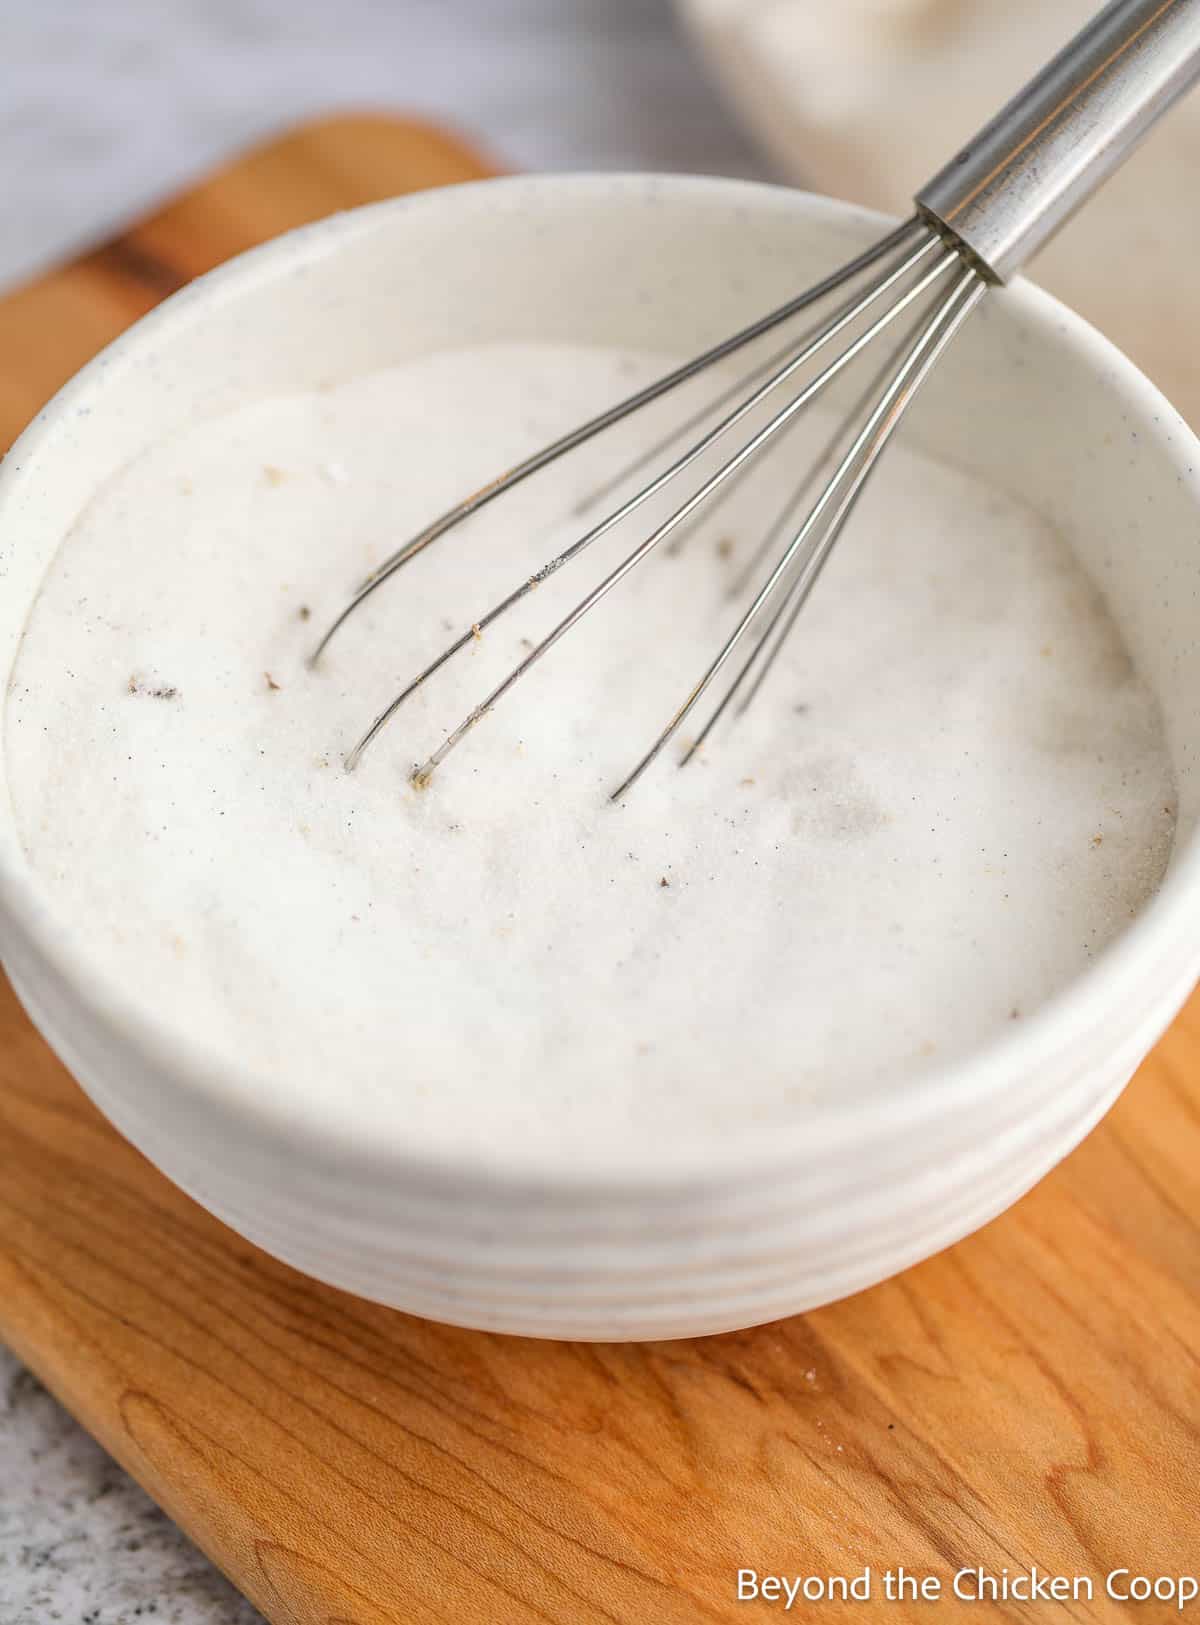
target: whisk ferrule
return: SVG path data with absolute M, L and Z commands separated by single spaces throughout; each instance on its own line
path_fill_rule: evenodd
M 1009 278 L 1135 146 L 1152 124 L 1200 75 L 1200 0 L 1111 0 L 1110 4 L 916 196 L 917 215 L 809 289 L 531 455 L 437 518 L 388 557 L 360 587 L 325 633 L 310 659 L 315 665 L 335 635 L 366 599 L 434 542 L 538 471 L 833 295 L 843 300 L 818 327 L 787 342 L 612 476 L 575 511 L 582 514 L 667 455 L 666 465 L 474 621 L 390 701 L 344 759 L 350 770 L 410 697 L 494 622 L 676 480 L 786 385 L 795 392 L 680 504 L 602 577 L 411 774 L 422 787 L 453 749 L 571 629 L 704 504 L 719 502 L 803 408 L 910 309 L 916 322 L 853 411 L 848 447 L 840 430 L 769 529 L 734 589 L 739 592 L 777 546 L 780 555 L 716 656 L 644 756 L 612 794 L 619 800 L 660 753 L 744 642 L 749 652 L 683 759 L 690 760 L 736 697 L 739 715 L 760 690 L 885 446 L 942 353 L 990 287 Z M 800 509 L 830 459 L 837 465 L 801 518 Z M 812 361 L 821 369 L 805 384 L 802 372 Z
M 1200 77 L 1200 0 L 1111 0 L 916 196 L 916 207 L 962 245 L 985 276 L 998 282 L 1007 282 L 1135 148 L 1151 126 Z

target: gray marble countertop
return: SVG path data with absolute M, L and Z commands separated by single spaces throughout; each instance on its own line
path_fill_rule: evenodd
M 142 1620 L 160 1625 L 255 1625 L 261 1618 L 139 1488 L 7 1351 L 0 1350 L 0 1622 L 4 1625 L 129 1625 Z
M 472 135 L 508 163 L 525 168 L 654 168 L 756 174 L 762 167 L 719 103 L 663 0 L 338 0 L 110 0 L 101 7 L 92 0 L 5 0 L 0 58 L 0 177 L 5 206 L 0 233 L 0 286 L 8 285 L 108 231 L 254 137 L 318 112 L 366 105 L 427 113 Z M 260 1617 L 9 1353 L 0 1348 L 0 1625 L 134 1625 L 250 1625 Z
M 761 174 L 764 167 L 720 103 L 665 0 L 337 0 L 110 0 L 102 7 L 89 0 L 5 0 L 0 36 L 0 162 L 5 208 L 0 231 L 0 284 L 74 249 L 183 183 L 241 144 L 317 111 L 390 106 L 450 122 L 519 169 L 626 168 Z

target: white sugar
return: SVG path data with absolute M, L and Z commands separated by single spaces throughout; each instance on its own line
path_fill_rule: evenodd
M 409 786 L 409 770 L 641 535 L 661 503 L 544 584 L 413 699 L 352 776 L 340 759 L 374 714 L 443 645 L 580 531 L 562 518 L 607 470 L 655 434 L 644 420 L 542 476 L 426 552 L 343 629 L 317 674 L 304 659 L 347 590 L 429 517 L 574 421 L 662 370 L 662 358 L 530 345 L 442 355 L 317 393 L 262 402 L 155 447 L 104 487 L 67 539 L 34 610 L 9 693 L 5 743 L 26 852 L 116 976 L 202 1049 L 346 1102 L 382 1095 L 421 1144 L 541 1142 L 554 1151 L 648 1136 L 736 1135 L 744 1125 L 796 1116 L 814 1096 L 863 1092 L 961 1053 L 1035 1010 L 1117 934 L 1158 885 L 1173 837 L 1173 781 L 1157 709 L 1068 543 L 1023 504 L 898 445 L 891 451 L 755 707 L 737 727 L 723 726 L 684 773 L 667 752 L 620 807 L 606 800 L 701 672 L 746 603 L 728 592 L 829 426 L 811 424 L 666 553 L 638 569 L 468 736 L 423 792 Z

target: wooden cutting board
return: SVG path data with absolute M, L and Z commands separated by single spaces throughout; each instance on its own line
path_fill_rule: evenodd
M 1124 1566 L 1156 1577 L 1200 1569 L 1196 1491 L 1200 1462 L 1200 1003 L 1195 1000 L 1090 1140 L 1016 1209 L 964 1243 L 894 1281 L 807 1317 L 713 1340 L 642 1346 L 550 1345 L 441 1328 L 314 1284 L 240 1240 L 184 1197 L 108 1127 L 29 1026 L 6 985 L 0 992 L 0 1334 L 276 1625 L 678 1624 L 760 1618 L 779 1606 L 737 1601 L 737 1570 L 853 1576 L 872 1566 L 875 1600 L 852 1605 L 856 1618 L 960 1618 L 964 1602 L 885 1603 L 882 1571 L 900 1566 L 944 1583 L 962 1566 L 1090 1577 L 1096 1599 L 1057 1604 L 1066 1619 L 1177 1618 L 1168 1604 L 1127 1608 L 1105 1597 L 1104 1576 Z M 0 303 L 0 432 L 7 441 L 68 373 L 164 294 L 234 252 L 337 207 L 484 173 L 482 161 L 446 135 L 388 118 L 348 118 L 309 127 L 250 154 L 131 231 Z M 972 1606 L 968 1617 L 1024 1619 L 1050 1606 Z M 845 1612 L 798 1606 L 793 1618 Z

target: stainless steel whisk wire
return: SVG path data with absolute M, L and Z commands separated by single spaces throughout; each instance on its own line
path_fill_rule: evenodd
M 675 460 L 490 609 L 478 617 L 393 699 L 346 758 L 352 770 L 365 750 L 407 700 L 444 665 L 544 581 L 582 553 L 671 482 L 776 389 L 938 248 L 938 239 L 923 230 L 918 245 L 871 283 L 862 295 L 842 305 L 797 352 Z M 513 670 L 412 775 L 421 784 L 471 728 L 602 598 L 786 423 L 887 324 L 894 320 L 956 261 L 946 250 L 930 270 L 758 433 L 629 554 Z M 638 405 L 614 408 L 622 417 L 731 352 L 729 340 L 656 384 L 632 398 Z M 574 449 L 585 430 L 596 434 L 613 420 L 608 413 L 541 455 L 550 461 Z M 377 581 L 408 563 L 420 551 L 411 543 L 383 566 Z M 913 224 L 892 236 L 897 245 L 910 244 L 917 233 Z M 739 347 L 768 329 L 759 324 L 737 337 Z M 489 488 L 488 499 L 500 494 L 500 486 Z M 803 307 L 794 304 L 785 308 L 790 316 Z M 856 264 L 842 282 L 864 267 Z M 513 475 L 523 478 L 524 464 Z
M 455 747 L 582 618 L 703 505 L 712 503 L 845 369 L 906 312 L 916 311 L 916 324 L 850 416 L 851 424 L 874 402 L 808 511 L 723 645 L 658 736 L 611 796 L 622 799 L 670 741 L 746 639 L 750 645 L 731 682 L 681 759 L 691 761 L 739 693 L 741 715 L 757 695 L 791 632 L 885 447 L 942 355 L 990 288 L 1006 282 L 1139 142 L 1152 125 L 1200 75 L 1200 0 L 1113 0 L 916 195 L 917 213 L 870 248 L 783 305 L 546 446 L 430 523 L 364 580 L 312 653 L 312 665 L 363 601 L 435 541 L 541 469 L 871 272 L 869 280 L 819 325 L 769 356 L 595 489 L 574 511 L 582 515 L 714 415 L 723 414 L 679 455 L 473 622 L 390 701 L 344 759 L 350 771 L 404 704 L 443 666 L 522 599 L 664 489 L 844 334 L 844 346 L 568 612 L 412 772 L 413 783 L 423 786 Z M 737 585 L 743 586 L 845 436 L 840 430 L 766 534 Z
M 386 580 L 439 538 L 525 480 L 600 433 L 776 327 L 852 279 L 855 274 L 880 260 L 894 245 L 910 235 L 910 221 L 860 256 L 799 296 L 539 450 L 435 519 L 383 562 L 362 582 L 349 602 L 325 632 L 310 658 L 314 665 L 346 619 Z M 693 425 L 708 415 L 711 403 L 688 422 Z M 633 464 L 614 478 L 613 485 L 639 465 Z M 643 455 L 648 462 L 657 448 L 652 448 Z

